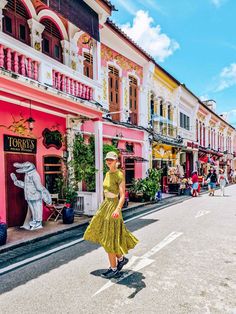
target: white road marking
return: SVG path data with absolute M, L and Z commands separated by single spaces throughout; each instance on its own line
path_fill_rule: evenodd
M 83 241 L 83 237 L 77 240 L 70 242 L 66 244 L 53 249 L 48 251 L 34 256 L 30 258 L 25 259 L 21 261 L 8 266 L 4 268 L 0 269 L 0 276 L 8 272 L 28 264 L 32 262 L 36 261 L 40 259 L 48 256 L 52 254 L 60 251 L 69 247 L 77 244 Z M 162 207 L 158 207 L 152 210 L 133 217 L 126 220 L 125 219 L 125 223 L 136 219 L 141 217 L 146 216 L 162 209 Z
M 195 217 L 196 218 L 198 218 L 202 216 L 210 213 L 210 211 L 204 210 L 200 210 Z
M 146 253 L 140 257 L 133 256 L 128 264 L 131 269 L 126 273 L 125 273 L 120 277 L 116 279 L 112 279 L 107 283 L 93 295 L 93 297 L 97 295 L 117 283 L 130 276 L 134 273 L 149 265 L 155 261 L 149 258 L 155 254 L 183 234 L 182 232 L 172 232 L 158 244 Z
M 47 256 L 52 254 L 69 247 L 81 242 L 84 241 L 83 238 L 79 238 L 81 239 L 76 240 L 58 247 L 50 250 L 46 252 L 36 255 L 30 258 L 25 259 L 21 261 L 8 266 L 4 268 L 0 269 L 0 275 L 4 275 L 3 274 L 18 268 L 22 266 L 26 265 L 32 262 L 40 259 Z
M 93 297 L 97 295 L 105 290 L 109 288 L 115 284 L 130 276 L 136 272 L 149 265 L 154 262 L 154 260 L 146 258 L 138 257 L 134 256 L 134 259 L 136 263 L 133 262 L 133 266 L 132 269 L 125 273 L 123 273 L 123 275 L 116 279 L 112 279 L 107 283 L 92 296 Z

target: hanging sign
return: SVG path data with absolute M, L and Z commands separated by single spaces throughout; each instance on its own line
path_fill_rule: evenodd
M 31 153 L 36 154 L 37 152 L 37 140 L 32 138 L 26 138 L 14 136 L 6 135 L 4 135 L 4 151 L 10 152 L 25 153 Z

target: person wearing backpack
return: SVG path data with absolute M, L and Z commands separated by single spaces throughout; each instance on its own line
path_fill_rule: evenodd
M 209 196 L 214 196 L 215 190 L 216 189 L 217 177 L 216 170 L 212 168 L 211 168 L 207 176 L 207 180 L 209 193 Z

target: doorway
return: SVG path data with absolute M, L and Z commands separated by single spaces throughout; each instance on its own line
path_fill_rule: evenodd
M 5 153 L 5 171 L 6 193 L 6 199 L 7 221 L 8 227 L 18 226 L 22 225 L 26 216 L 27 210 L 27 203 L 24 196 L 24 190 L 14 185 L 14 183 L 10 177 L 10 173 L 15 173 L 18 179 L 24 181 L 24 174 L 16 174 L 16 168 L 12 165 L 17 162 L 22 163 L 28 161 L 34 163 L 36 166 L 36 157 L 34 154 L 12 153 Z

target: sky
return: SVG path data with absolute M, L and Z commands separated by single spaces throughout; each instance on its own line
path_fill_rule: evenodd
M 113 12 L 111 19 L 117 24 L 146 51 L 151 54 L 160 65 L 179 81 L 184 84 L 195 94 L 203 100 L 210 99 L 215 100 L 217 105 L 216 110 L 218 114 L 228 112 L 228 121 L 236 127 L 236 20 L 235 16 L 236 10 L 236 0 L 111 0 L 119 12 Z

